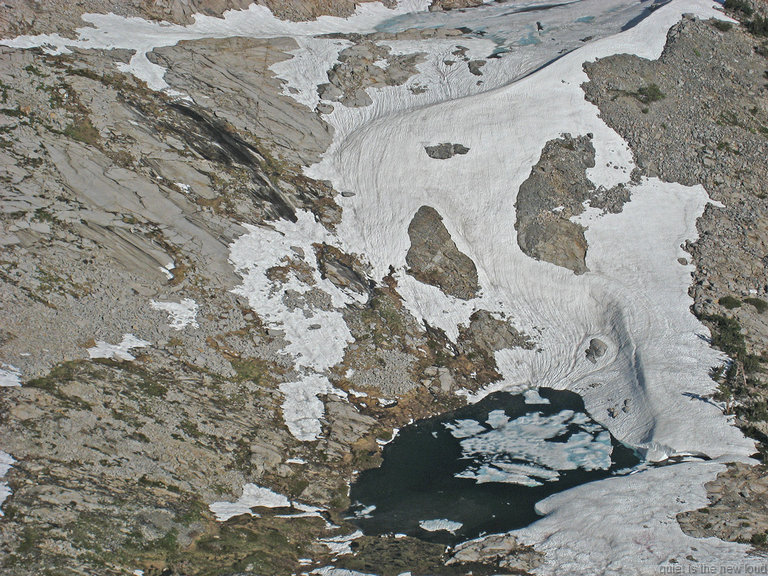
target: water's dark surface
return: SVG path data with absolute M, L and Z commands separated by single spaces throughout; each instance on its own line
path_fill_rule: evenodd
M 535 503 L 550 495 L 578 485 L 627 471 L 640 462 L 634 452 L 618 442 L 602 427 L 586 415 L 581 397 L 575 393 L 541 388 L 540 395 L 550 403 L 526 404 L 523 395 L 496 393 L 475 404 L 441 416 L 416 422 L 402 429 L 396 438 L 384 448 L 384 460 L 380 468 L 363 472 L 351 488 L 352 514 L 360 514 L 363 509 L 376 506 L 368 515 L 353 521 L 367 534 L 403 533 L 432 541 L 450 544 L 487 533 L 501 532 L 525 526 L 538 518 L 534 508 Z M 463 524 L 453 534 L 445 530 L 429 532 L 420 527 L 419 521 L 445 519 Z M 520 468 L 526 463 L 534 468 Z

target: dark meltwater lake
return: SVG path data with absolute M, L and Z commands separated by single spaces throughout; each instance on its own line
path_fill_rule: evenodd
M 394 440 L 384 447 L 382 467 L 361 473 L 351 488 L 353 522 L 367 534 L 401 533 L 440 543 L 452 544 L 487 533 L 503 532 L 528 525 L 539 517 L 535 511 L 535 504 L 546 497 L 578 485 L 627 472 L 641 461 L 634 452 L 613 438 L 605 428 L 590 418 L 579 394 L 543 388 L 537 393 L 519 394 L 495 393 L 475 404 L 444 415 L 416 422 L 402 429 Z

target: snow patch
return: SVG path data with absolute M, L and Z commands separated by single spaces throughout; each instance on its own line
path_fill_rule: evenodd
M 236 502 L 216 502 L 209 505 L 210 511 L 215 514 L 217 521 L 225 521 L 235 516 L 243 514 L 249 514 L 255 517 L 260 517 L 250 510 L 255 507 L 276 508 L 290 508 L 291 502 L 288 498 L 269 489 L 250 483 L 243 486 L 243 494 Z
M 168 280 L 171 280 L 175 277 L 171 270 L 175 269 L 175 262 L 171 261 L 164 266 L 159 267 L 160 271 L 165 275 Z
M 112 358 L 120 360 L 131 361 L 136 359 L 130 352 L 133 348 L 141 348 L 149 346 L 150 342 L 138 338 L 132 334 L 124 334 L 122 341 L 118 344 L 110 344 L 104 341 L 97 340 L 94 347 L 88 348 L 87 351 L 91 359 L 102 358 L 108 359 Z
M 336 568 L 332 566 L 327 566 L 313 570 L 310 574 L 321 576 L 377 576 L 369 573 L 362 573 L 357 571 L 346 569 Z
M 545 554 L 545 561 L 534 571 L 541 576 L 558 576 L 565 574 L 576 576 L 643 574 L 660 573 L 661 565 L 672 564 L 683 573 L 695 573 L 695 568 L 707 565 L 727 566 L 731 564 L 743 566 L 749 546 L 722 541 L 716 538 L 693 538 L 683 533 L 676 519 L 677 514 L 707 506 L 708 500 L 703 484 L 714 479 L 726 467 L 716 462 L 690 462 L 656 468 L 649 468 L 634 475 L 611 478 L 587 484 L 552 496 L 537 504 L 537 511 L 545 517 L 526 528 L 511 532 L 521 543 L 531 545 Z
M 327 538 L 319 539 L 319 542 L 327 547 L 332 555 L 337 556 L 354 554 L 350 544 L 355 540 L 361 538 L 364 534 L 358 530 L 351 534 Z
M 4 515 L 1 507 L 4 502 L 12 493 L 7 482 L 3 481 L 3 479 L 10 469 L 15 460 L 8 454 L 0 449 L 0 516 Z
M 132 74 L 154 90 L 165 90 L 171 88 L 164 79 L 165 69 L 149 61 L 147 54 L 156 48 L 176 45 L 180 41 L 207 38 L 224 38 L 236 36 L 263 38 L 271 38 L 288 36 L 303 40 L 310 39 L 305 43 L 299 42 L 302 49 L 318 49 L 318 43 L 310 41 L 312 36 L 343 32 L 372 33 L 376 25 L 392 17 L 426 9 L 429 0 L 401 0 L 396 9 L 388 9 L 379 2 L 369 3 L 358 6 L 353 15 L 347 18 L 323 16 L 311 21 L 297 22 L 284 21 L 275 17 L 268 8 L 254 4 L 245 10 L 232 10 L 225 12 L 221 18 L 195 14 L 193 23 L 186 26 L 145 20 L 135 17 L 127 18 L 113 14 L 84 14 L 81 19 L 92 25 L 77 29 L 75 39 L 64 38 L 58 34 L 28 35 L 0 41 L 0 45 L 21 48 L 41 47 L 49 54 L 70 53 L 72 48 L 93 49 L 127 49 L 135 52 L 128 64 L 120 63 L 117 67 L 123 72 Z M 314 82 L 319 75 L 310 68 L 313 59 L 306 59 L 307 65 L 300 68 Z M 326 60 L 328 55 L 323 53 L 322 60 Z
M 185 298 L 178 303 L 172 302 L 160 302 L 153 300 L 150 303 L 151 309 L 163 311 L 169 314 L 170 318 L 170 327 L 176 330 L 181 330 L 187 326 L 198 327 L 196 320 L 198 305 L 193 299 Z
M 387 440 L 382 439 L 378 438 L 376 440 L 377 444 L 382 447 L 394 441 L 398 434 L 400 430 L 399 428 L 393 428 L 391 435 L 391 437 Z
M 323 509 L 293 501 L 284 496 L 269 489 L 252 483 L 243 485 L 243 492 L 240 498 L 234 502 L 220 501 L 209 505 L 210 511 L 215 514 L 217 520 L 222 522 L 240 514 L 249 514 L 254 517 L 261 517 L 256 513 L 252 512 L 252 508 L 256 507 L 273 508 L 291 508 L 299 511 L 299 513 L 278 516 L 284 518 L 290 518 L 312 516 L 320 516 Z
M 318 396 L 332 394 L 343 397 L 344 393 L 333 386 L 326 377 L 315 374 L 309 374 L 297 382 L 283 383 L 278 387 L 285 397 L 282 406 L 284 420 L 289 430 L 294 437 L 302 441 L 313 441 L 318 439 L 322 432 L 322 425 L 320 420 L 324 414 L 324 405 Z
M 14 387 L 21 386 L 21 373 L 19 369 L 9 364 L 2 363 L 0 366 L 0 387 Z
M 247 298 L 251 307 L 270 326 L 285 331 L 285 338 L 289 343 L 285 352 L 294 357 L 297 368 L 309 368 L 319 373 L 342 361 L 345 348 L 353 339 L 339 311 L 349 303 L 364 300 L 361 295 L 343 291 L 327 279 L 323 279 L 317 268 L 314 244 L 338 245 L 338 241 L 307 211 L 298 211 L 296 223 L 280 221 L 274 223 L 274 229 L 247 225 L 248 233 L 235 240 L 230 247 L 230 260 L 244 283 L 233 291 Z M 281 277 L 276 277 L 275 270 L 280 270 Z
M 284 331 L 288 345 L 283 351 L 293 359 L 295 367 L 305 373 L 298 381 L 280 384 L 280 389 L 285 397 L 282 408 L 286 424 L 296 438 L 303 441 L 317 440 L 322 433 L 320 419 L 324 414 L 324 405 L 318 396 L 332 393 L 345 398 L 345 393 L 333 387 L 323 372 L 342 361 L 347 344 L 354 341 L 341 313 L 348 303 L 365 301 L 364 295 L 342 290 L 320 274 L 315 253 L 315 244 L 338 245 L 337 241 L 308 211 L 298 211 L 296 223 L 280 221 L 274 223 L 274 229 L 245 225 L 249 231 L 231 244 L 230 260 L 244 283 L 233 291 L 247 298 L 250 306 L 268 326 Z

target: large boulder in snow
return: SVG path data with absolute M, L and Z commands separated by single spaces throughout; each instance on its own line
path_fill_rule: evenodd
M 444 224 L 440 215 L 433 207 L 422 206 L 415 214 L 408 228 L 411 245 L 406 257 L 406 261 L 409 267 L 408 273 L 420 281 L 440 288 L 444 293 L 466 300 L 474 298 L 479 290 L 477 271 L 474 262 L 457 248 Z

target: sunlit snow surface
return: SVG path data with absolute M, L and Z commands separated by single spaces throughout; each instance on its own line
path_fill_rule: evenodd
M 11 493 L 10 487 L 3 479 L 15 460 L 8 454 L 0 450 L 0 506 L 1 506 Z M 21 386 L 21 374 L 19 370 L 12 365 L 0 363 L 0 388 L 5 387 L 16 387 Z M 0 508 L 0 516 L 4 515 L 1 508 Z
M 170 318 L 170 327 L 176 330 L 181 330 L 188 326 L 197 328 L 198 324 L 196 320 L 198 305 L 193 299 L 185 298 L 178 302 L 161 302 L 153 300 L 149 303 L 152 309 L 167 312 Z
M 621 52 L 657 59 L 669 28 L 685 13 L 722 17 L 708 0 L 673 0 L 631 30 L 614 34 L 642 4 L 631 0 L 584 0 L 531 15 L 514 15 L 511 6 L 491 4 L 463 13 L 462 25 L 487 34 L 432 41 L 387 41 L 395 53 L 425 53 L 419 72 L 403 86 L 369 90 L 374 105 L 353 110 L 338 104 L 325 118 L 335 128 L 335 140 L 321 163 L 308 170 L 308 175 L 330 180 L 337 191 L 355 194 L 336 198 L 345 212 L 334 236 L 302 212 L 297 223 L 277 222 L 274 229 L 254 228 L 233 244 L 231 260 L 245 280 L 238 290 L 272 329 L 283 331 L 299 379 L 283 386 L 283 411 L 290 430 L 301 439 L 317 439 L 323 407 L 319 396 L 333 392 L 326 371 L 340 361 L 351 338 L 340 311 L 356 299 L 319 278 L 311 243 L 324 241 L 367 258 L 376 281 L 393 268 L 407 309 L 453 337 L 477 308 L 506 314 L 516 326 L 537 338 L 536 350 L 504 350 L 495 355 L 504 379 L 482 394 L 498 389 L 521 391 L 533 385 L 575 390 L 583 396 L 587 411 L 618 439 L 645 451 L 650 460 L 678 453 L 704 453 L 720 462 L 689 462 L 595 482 L 550 497 L 538 506 L 546 517 L 514 535 L 546 554 L 540 574 L 653 574 L 664 563 L 742 562 L 747 546 L 684 536 L 674 515 L 706 504 L 705 484 L 724 468 L 721 462 L 745 458 L 754 448 L 713 404 L 693 399 L 713 391 L 708 369 L 723 359 L 707 345 L 708 331 L 691 315 L 688 289 L 692 267 L 680 265 L 681 244 L 696 237 L 695 222 L 708 201 L 706 190 L 648 179 L 631 188 L 632 198 L 620 214 L 602 216 L 590 210 L 579 220 L 587 226 L 589 272 L 581 276 L 523 255 L 517 245 L 514 227 L 516 193 L 548 141 L 566 132 L 575 136 L 592 133 L 597 165 L 587 173 L 598 187 L 626 183 L 634 166 L 627 144 L 600 120 L 597 108 L 584 100 L 582 63 Z M 316 88 L 347 41 L 316 36 L 328 32 L 396 31 L 457 16 L 422 14 L 429 0 L 406 0 L 393 12 L 378 4 L 363 4 L 351 19 L 324 18 L 302 24 L 278 21 L 263 7 L 228 13 L 223 20 L 201 16 L 190 26 L 163 25 L 109 15 L 84 18 L 95 27 L 82 29 L 76 42 L 55 37 L 23 37 L 1 43 L 17 47 L 44 46 L 55 52 L 74 47 L 135 49 L 137 55 L 124 67 L 156 89 L 166 88 L 162 69 L 147 60 L 146 51 L 187 39 L 236 36 L 297 38 L 295 57 L 272 67 L 299 101 L 313 108 L 318 101 Z M 456 300 L 404 273 L 408 222 L 424 203 L 437 209 L 458 247 L 477 264 L 482 296 L 469 302 Z M 481 79 L 469 73 L 466 66 L 446 64 L 457 44 L 466 45 L 468 58 L 483 58 L 495 51 L 510 51 L 501 58 L 487 60 Z M 469 153 L 443 162 L 426 157 L 424 145 L 451 141 L 471 148 Z M 568 53 L 582 24 L 613 34 Z M 596 336 L 608 344 L 608 352 L 594 364 L 585 361 L 584 351 Z M 288 265 L 286 284 L 275 282 L 266 271 L 292 262 L 308 273 L 301 277 Z M 546 481 L 546 461 L 535 473 L 517 470 L 523 480 Z M 539 18 L 546 27 L 542 35 L 527 29 Z M 562 53 L 566 55 L 533 74 L 523 76 Z M 120 348 L 100 343 L 100 351 Z
M 334 388 L 322 372 L 342 361 L 345 348 L 353 339 L 341 313 L 345 306 L 361 299 L 360 295 L 343 291 L 321 275 L 318 269 L 314 245 L 325 243 L 333 245 L 339 242 L 309 212 L 299 211 L 296 224 L 285 221 L 276 222 L 274 228 L 246 226 L 249 232 L 234 242 L 231 248 L 230 260 L 243 278 L 243 284 L 234 291 L 247 297 L 250 305 L 268 326 L 283 333 L 288 344 L 284 351 L 293 361 L 301 375 L 298 380 L 279 385 L 285 397 L 282 407 L 284 418 L 291 433 L 300 441 L 316 440 L 322 434 L 320 419 L 324 413 L 324 406 L 318 396 L 330 394 L 345 396 L 343 392 Z
M 353 553 L 351 545 L 353 541 L 362 537 L 363 533 L 359 530 L 348 535 L 344 535 L 321 539 L 319 540 L 323 545 L 327 547 L 333 556 L 345 555 L 349 555 Z
M 137 337 L 132 334 L 125 334 L 119 344 L 112 344 L 99 340 L 95 341 L 95 346 L 87 349 L 90 359 L 102 358 L 107 359 L 115 359 L 129 361 L 136 360 L 131 351 L 136 348 L 142 348 L 148 346 L 150 343 Z
M 11 493 L 9 485 L 3 479 L 15 461 L 10 455 L 0 450 L 0 507 L 3 503 Z M 2 509 L 0 508 L 0 516 L 4 515 Z
M 11 365 L 3 363 L 0 363 L 0 387 L 14 387 L 22 385 L 20 380 L 21 374 L 18 368 Z
M 243 488 L 243 494 L 236 502 L 218 502 L 210 504 L 209 508 L 216 516 L 217 520 L 221 521 L 225 521 L 234 516 L 244 514 L 258 515 L 252 513 L 251 508 L 258 507 L 275 508 L 290 507 L 291 503 L 288 498 L 269 489 L 252 484 L 246 484 Z
M 312 516 L 319 516 L 322 509 L 290 500 L 286 497 L 267 488 L 249 483 L 243 486 L 243 492 L 240 498 L 233 502 L 222 501 L 210 504 L 209 508 L 218 521 L 225 521 L 235 516 L 247 514 L 257 517 L 261 516 L 253 512 L 252 508 L 262 507 L 267 508 L 290 508 L 296 511 L 289 514 L 275 515 L 280 518 L 288 518 Z

